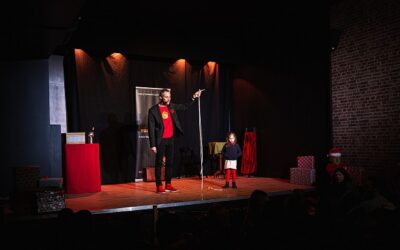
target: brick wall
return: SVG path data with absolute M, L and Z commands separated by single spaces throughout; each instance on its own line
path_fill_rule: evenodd
M 335 50 L 331 52 L 331 79 L 333 144 L 344 149 L 343 160 L 350 165 L 366 167 L 368 171 L 389 172 L 400 169 L 400 1 L 394 0 L 342 0 L 333 4 L 331 11 L 331 28 L 341 31 L 338 44 Z

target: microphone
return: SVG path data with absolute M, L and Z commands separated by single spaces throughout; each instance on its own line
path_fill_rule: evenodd
M 207 89 L 200 89 L 195 93 L 200 92 L 201 93 L 202 92 L 206 90 Z M 195 96 L 197 97 L 192 97 L 192 100 L 196 100 L 194 99 L 201 97 L 199 96 Z

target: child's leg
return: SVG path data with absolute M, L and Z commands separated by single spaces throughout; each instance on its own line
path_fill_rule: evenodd
M 236 171 L 237 173 L 236 169 L 233 169 L 231 170 L 232 174 L 232 186 L 233 188 L 237 188 L 236 181 Z
M 235 182 L 236 183 L 237 170 L 236 169 L 232 169 L 231 171 L 232 175 L 232 182 Z
M 224 187 L 222 188 L 228 188 L 229 186 L 229 182 L 231 171 L 230 169 L 225 169 L 225 177 L 226 183 Z
M 231 169 L 225 169 L 225 178 L 226 182 L 229 182 L 231 173 Z

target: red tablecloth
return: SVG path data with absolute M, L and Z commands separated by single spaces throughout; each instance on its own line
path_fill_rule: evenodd
M 99 144 L 65 144 L 65 153 L 66 167 L 65 171 L 66 175 L 66 192 L 70 194 L 97 192 L 101 191 L 100 165 L 99 152 Z

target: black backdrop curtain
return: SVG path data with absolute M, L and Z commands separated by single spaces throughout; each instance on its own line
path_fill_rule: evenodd
M 68 127 L 68 132 L 84 131 L 88 132 L 93 125 L 95 129 L 95 135 L 94 142 L 100 143 L 101 156 L 102 184 L 134 181 L 135 165 L 135 137 L 137 128 L 135 118 L 135 86 L 148 87 L 172 88 L 172 102 L 181 103 L 187 102 L 198 88 L 206 89 L 201 98 L 201 108 L 203 135 L 203 147 L 210 141 L 217 141 L 224 140 L 226 132 L 230 127 L 230 101 L 231 85 L 228 78 L 229 72 L 220 65 L 211 63 L 195 63 L 182 60 L 169 60 L 141 58 L 129 58 L 117 53 L 106 56 L 92 55 L 80 50 L 75 50 L 75 53 L 65 57 L 66 73 L 66 88 Z M 184 173 L 179 154 L 180 148 L 189 148 L 193 150 L 195 157 L 199 159 L 198 107 L 196 102 L 189 110 L 178 114 L 185 132 L 184 137 L 178 137 L 175 143 L 175 154 L 174 175 L 178 176 Z

